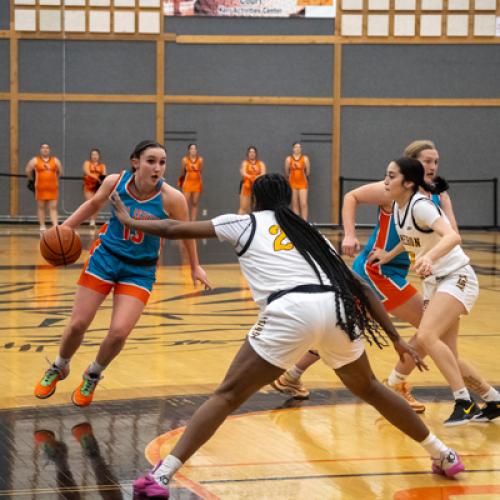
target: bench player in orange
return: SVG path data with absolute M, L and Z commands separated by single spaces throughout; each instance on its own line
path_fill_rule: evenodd
M 295 142 L 292 146 L 292 155 L 288 156 L 285 161 L 285 175 L 288 179 L 292 190 L 292 209 L 297 215 L 301 216 L 304 220 L 308 220 L 308 182 L 307 178 L 310 173 L 310 162 L 308 157 L 302 153 L 301 143 Z
M 62 165 L 58 158 L 51 156 L 51 149 L 49 143 L 41 143 L 39 155 L 30 159 L 25 168 L 25 173 L 29 180 L 35 174 L 35 197 L 37 204 L 37 215 L 40 227 L 40 231 L 46 231 L 46 226 L 45 222 L 46 214 L 46 210 L 48 209 L 51 222 L 53 226 L 58 225 L 58 214 L 57 210 L 58 192 L 58 179 L 62 172 Z
M 183 180 L 180 186 L 188 204 L 190 219 L 192 221 L 196 220 L 198 211 L 200 197 L 203 189 L 201 174 L 202 173 L 204 160 L 198 153 L 196 144 L 193 143 L 188 145 L 188 154 L 182 158 L 182 167 L 181 178 Z
M 100 186 L 103 178 L 106 174 L 106 168 L 105 164 L 101 162 L 101 154 L 99 149 L 93 148 L 90 152 L 89 160 L 85 161 L 82 168 L 84 173 L 83 182 L 83 191 L 85 199 L 88 200 L 92 198 Z M 94 213 L 90 219 L 90 226 L 95 227 L 97 213 Z
M 247 148 L 246 159 L 241 164 L 240 169 L 240 173 L 242 177 L 242 181 L 240 195 L 240 203 L 239 214 L 243 214 L 250 213 L 251 209 L 251 203 L 252 188 L 256 178 L 266 173 L 266 165 L 261 161 L 257 159 L 258 152 L 256 146 L 250 146 Z

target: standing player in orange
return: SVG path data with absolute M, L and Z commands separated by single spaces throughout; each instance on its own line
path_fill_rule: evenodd
M 266 165 L 261 161 L 257 159 L 258 152 L 256 146 L 250 146 L 247 148 L 246 159 L 241 164 L 240 169 L 240 173 L 242 177 L 242 181 L 240 195 L 240 203 L 239 214 L 243 214 L 250 213 L 251 209 L 251 202 L 252 188 L 256 178 L 266 173 Z
M 26 175 L 30 180 L 35 174 L 35 198 L 37 202 L 37 215 L 40 227 L 40 231 L 46 231 L 46 226 L 45 222 L 46 214 L 46 209 L 48 208 L 50 219 L 53 226 L 58 225 L 58 214 L 57 210 L 58 192 L 58 179 L 62 174 L 62 165 L 58 158 L 51 156 L 51 149 L 49 143 L 42 143 L 40 146 L 40 154 L 30 159 L 25 168 Z
M 288 156 L 285 161 L 285 175 L 288 179 L 292 190 L 292 210 L 306 221 L 308 218 L 308 182 L 307 178 L 310 173 L 310 162 L 308 157 L 302 154 L 301 143 L 295 142 L 292 146 L 292 155 Z
M 197 219 L 198 207 L 202 189 L 202 181 L 201 176 L 204 160 L 198 153 L 196 144 L 193 143 L 188 145 L 188 154 L 182 158 L 182 167 L 181 178 L 183 178 L 182 186 L 180 186 L 188 204 L 189 210 L 190 220 L 193 221 Z
M 105 164 L 101 162 L 101 157 L 100 150 L 94 147 L 90 152 L 89 160 L 85 161 L 82 168 L 84 173 L 83 181 L 83 191 L 85 199 L 88 200 L 92 198 L 100 186 L 103 178 L 106 174 L 106 168 Z M 90 226 L 95 227 L 97 213 L 94 213 L 90 218 Z

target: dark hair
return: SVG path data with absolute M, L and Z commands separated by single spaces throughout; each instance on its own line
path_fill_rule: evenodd
M 258 151 L 256 147 L 252 145 L 248 146 L 248 147 L 246 152 L 248 156 L 249 151 L 252 149 L 255 151 L 257 157 L 258 153 Z
M 51 148 L 50 144 L 47 142 L 41 142 L 39 146 L 39 148 L 40 148 L 45 145 L 49 147 L 50 148 Z
M 159 148 L 163 149 L 166 153 L 166 149 L 165 146 L 155 141 L 151 140 L 143 140 L 136 145 L 133 151 L 130 156 L 130 159 L 139 159 L 143 151 L 144 151 L 149 148 Z
M 292 143 L 292 148 L 296 145 L 300 145 L 301 147 L 301 142 L 299 141 L 294 141 L 296 142 Z
M 387 342 L 378 331 L 378 326 L 368 315 L 369 303 L 361 284 L 344 262 L 337 252 L 315 228 L 290 210 L 289 206 L 291 199 L 291 189 L 286 179 L 280 174 L 271 173 L 258 177 L 253 186 L 253 195 L 255 210 L 273 210 L 279 225 L 292 243 L 312 268 L 317 276 L 320 283 L 324 284 L 320 273 L 320 269 L 324 272 L 335 292 L 335 305 L 337 316 L 337 325 L 346 332 L 351 340 L 364 336 L 371 345 L 372 341 L 381 348 Z M 340 308 L 343 303 L 344 311 Z
M 188 143 L 187 150 L 188 152 L 189 150 L 192 146 L 195 146 L 197 149 L 197 144 L 195 143 L 190 143 L 189 145 Z
M 100 157 L 101 157 L 101 153 L 99 149 L 97 148 L 93 148 L 90 150 L 89 157 L 90 158 L 93 152 L 97 152 L 99 156 Z
M 434 178 L 432 184 L 425 182 L 425 170 L 421 162 L 417 159 L 405 156 L 392 161 L 397 164 L 406 182 L 413 182 L 413 191 L 414 193 L 418 191 L 419 187 L 421 187 L 426 191 L 434 194 L 438 194 L 446 191 L 449 187 L 449 185 L 445 179 L 438 176 Z

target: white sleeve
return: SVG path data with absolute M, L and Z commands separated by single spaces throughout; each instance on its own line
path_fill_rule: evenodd
M 433 201 L 429 200 L 420 201 L 414 205 L 412 209 L 412 213 L 415 221 L 420 227 L 427 228 L 431 228 L 435 221 L 442 216 L 441 212 Z
M 244 247 L 252 232 L 252 221 L 250 215 L 225 214 L 212 219 L 212 223 L 216 234 L 219 241 L 230 243 L 238 253 Z

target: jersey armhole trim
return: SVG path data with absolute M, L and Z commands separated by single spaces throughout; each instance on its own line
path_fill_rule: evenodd
M 431 228 L 427 229 L 424 229 L 418 226 L 414 217 L 413 210 L 414 206 L 420 201 L 424 200 L 426 201 L 430 201 L 432 204 L 437 210 L 439 214 L 439 216 L 442 216 L 442 212 L 440 208 L 432 199 L 426 198 L 420 198 L 414 202 L 413 206 L 411 210 L 411 215 L 414 226 L 420 232 L 428 234 L 433 232 L 435 231 Z
M 249 238 L 240 252 L 237 252 L 237 256 L 240 257 L 247 251 L 254 238 L 256 230 L 256 219 L 254 214 L 250 212 L 249 217 L 250 215 L 251 227 L 252 225 L 251 230 Z

